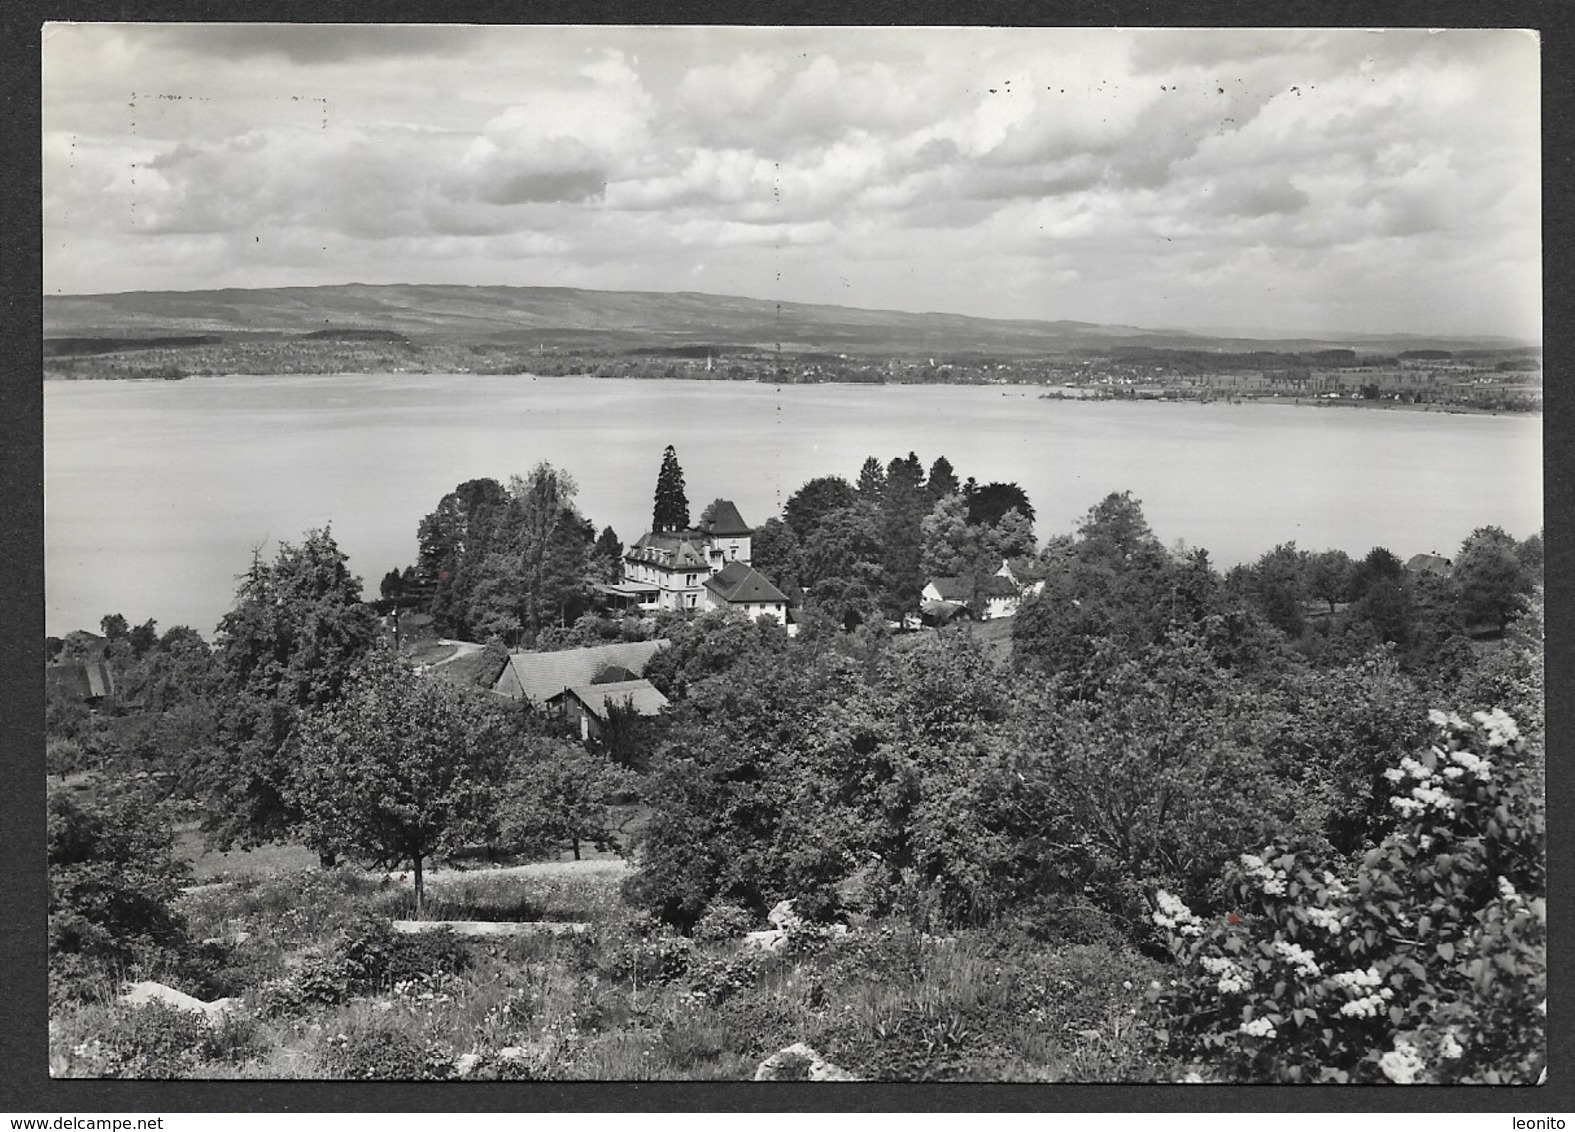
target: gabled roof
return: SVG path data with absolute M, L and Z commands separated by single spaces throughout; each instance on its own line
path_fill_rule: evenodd
M 743 519 L 735 505 L 731 501 L 718 498 L 713 502 L 708 510 L 709 518 L 702 521 L 698 529 L 707 534 L 719 537 L 746 536 L 752 534 L 752 529 Z
M 1008 579 L 999 575 L 990 575 L 983 577 L 934 577 L 929 581 L 944 602 L 967 602 L 978 597 L 1019 597 L 1019 589 Z
M 590 685 L 598 673 L 607 667 L 616 666 L 637 673 L 642 672 L 652 656 L 669 645 L 666 639 L 629 642 L 541 653 L 516 653 L 509 656 L 507 665 L 493 687 L 493 691 L 514 699 L 524 698 L 536 707 L 573 686 Z
M 46 683 L 55 692 L 65 697 L 87 701 L 115 695 L 113 675 L 107 663 L 102 661 L 72 661 L 46 666 Z
M 732 561 L 703 584 L 720 600 L 729 603 L 785 603 L 788 598 L 757 570 L 739 561 Z
M 1447 576 L 1452 571 L 1452 561 L 1435 554 L 1419 554 L 1415 555 L 1405 563 L 1405 570 L 1414 573 L 1427 573 L 1443 576 Z
M 592 714 L 604 722 L 610 713 L 609 705 L 620 706 L 627 704 L 639 715 L 650 716 L 658 714 L 670 701 L 649 680 L 639 679 L 612 683 L 576 685 L 565 690 L 564 694 L 574 697 Z
M 679 569 L 691 567 L 706 567 L 708 563 L 705 553 L 695 546 L 690 533 L 647 532 L 625 554 L 626 559 L 653 563 L 668 568 Z

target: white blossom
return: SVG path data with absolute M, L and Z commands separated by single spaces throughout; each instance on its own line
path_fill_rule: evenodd
M 1273 943 L 1274 948 L 1288 963 L 1296 968 L 1298 973 L 1308 978 L 1316 978 L 1321 975 L 1321 971 L 1312 954 L 1297 944 L 1278 940 Z
M 1239 1032 L 1254 1037 L 1271 1040 L 1277 1036 L 1277 1032 L 1273 1024 L 1266 1017 L 1259 1017 L 1247 1022 L 1242 1023 L 1239 1028 Z
M 1491 747 L 1504 747 L 1521 737 L 1514 719 L 1501 709 L 1496 708 L 1489 712 L 1475 712 L 1473 718 L 1479 722 L 1488 733 L 1488 742 Z
M 1389 1080 L 1398 1084 L 1409 1084 L 1414 1083 L 1418 1074 L 1425 1069 L 1425 1063 L 1421 1060 L 1413 1046 L 1406 1042 L 1397 1039 L 1394 1050 L 1387 1052 L 1380 1058 L 1379 1067 Z

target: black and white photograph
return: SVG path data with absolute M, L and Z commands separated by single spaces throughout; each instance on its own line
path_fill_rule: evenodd
M 56 1079 L 457 1082 L 543 1082 L 811 1082 L 1370 1086 L 1533 1086 L 1547 1082 L 1541 37 L 1534 29 L 59 22 L 42 26 L 43 761 L 47 786 L 48 1077 Z

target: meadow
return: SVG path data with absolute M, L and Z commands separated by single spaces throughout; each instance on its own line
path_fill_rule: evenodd
M 196 1012 L 119 1004 L 108 984 L 57 1010 L 49 1029 L 52 1076 L 184 1078 L 751 1080 L 761 1060 L 800 1041 L 854 1078 L 870 1080 L 1093 1082 L 1179 1079 L 1190 1069 L 1159 1056 L 1144 995 L 1150 981 L 1165 977 L 1164 965 L 1110 941 L 1045 944 L 1002 928 L 930 935 L 918 913 L 860 922 L 841 935 L 808 926 L 789 932 L 779 952 L 749 947 L 737 915 L 713 915 L 689 937 L 673 935 L 620 899 L 628 866 L 616 858 L 432 873 L 427 911 L 433 919 L 572 922 L 590 925 L 584 932 L 466 939 L 446 931 L 399 935 L 388 924 L 412 913 L 408 881 L 350 867 L 283 869 L 276 848 L 218 874 L 197 859 L 195 873 L 209 879 L 183 892 L 175 904 L 192 939 L 202 939 L 197 960 L 143 974 L 203 1000 L 229 998 L 229 1009 L 211 1024 Z

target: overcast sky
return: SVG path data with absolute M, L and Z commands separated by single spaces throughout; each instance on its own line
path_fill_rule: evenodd
M 221 25 L 51 25 L 44 41 L 45 283 L 49 293 L 393 282 L 537 285 L 718 293 L 853 306 L 1185 328 L 1540 336 L 1539 44 L 1529 32 L 954 29 L 610 28 Z

